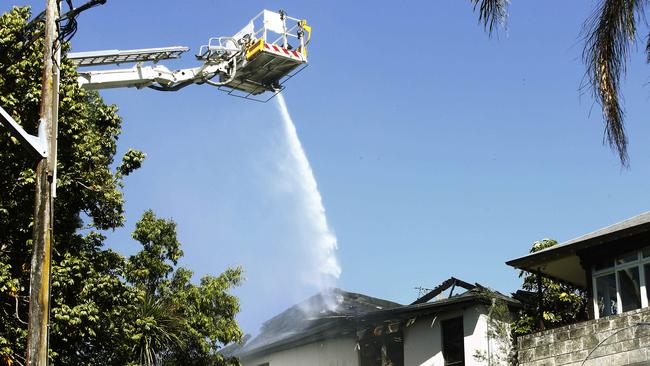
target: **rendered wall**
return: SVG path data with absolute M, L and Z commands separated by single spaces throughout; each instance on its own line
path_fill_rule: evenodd
M 465 360 L 465 365 L 480 365 L 484 364 L 474 357 L 476 351 L 488 352 L 487 321 L 487 308 L 482 306 L 474 306 L 461 311 L 453 312 L 435 317 L 431 316 L 417 319 L 415 323 L 404 330 L 404 340 L 405 366 L 444 366 L 442 351 L 441 329 L 440 325 L 443 320 L 456 317 L 463 316 Z M 496 352 L 497 348 L 494 340 L 490 343 L 492 352 Z
M 359 366 L 358 353 L 356 349 L 357 343 L 355 337 L 351 336 L 350 337 L 331 339 L 320 342 L 313 343 L 274 353 L 261 357 L 241 360 L 244 366 L 258 366 L 268 362 L 270 366 Z
M 587 321 L 547 331 L 524 336 L 518 338 L 518 357 L 520 365 L 524 366 L 541 365 L 547 366 L 564 365 L 576 366 L 581 365 L 588 366 L 603 365 L 607 366 L 630 365 L 650 365 L 650 325 L 637 326 L 641 322 L 650 322 L 650 307 L 636 310 L 595 320 Z
M 465 365 L 469 366 L 487 364 L 474 357 L 478 350 L 486 354 L 489 350 L 493 354 L 498 351 L 498 340 L 492 340 L 488 343 L 487 330 L 487 308 L 483 306 L 474 306 L 466 309 L 447 313 L 436 317 L 432 316 L 417 318 L 415 323 L 404 329 L 404 366 L 444 366 L 444 360 L 442 355 L 441 330 L 441 321 L 459 316 L 463 316 L 465 360 Z M 359 366 L 359 355 L 357 349 L 357 341 L 353 336 L 313 343 L 278 352 L 261 357 L 241 360 L 244 366 L 260 366 L 267 362 L 272 366 Z

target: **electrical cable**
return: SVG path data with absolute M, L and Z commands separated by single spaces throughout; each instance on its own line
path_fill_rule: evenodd
M 64 14 L 60 15 L 58 22 L 61 23 L 65 21 L 65 24 L 59 24 L 60 26 L 59 40 L 63 42 L 69 41 L 75 34 L 78 28 L 78 24 L 76 18 L 78 15 L 84 11 L 97 6 L 105 4 L 107 0 L 91 0 L 80 6 L 75 8 L 72 0 L 65 0 L 67 6 L 69 10 Z M 43 11 L 33 18 L 28 24 L 26 28 L 27 32 L 28 33 L 36 27 L 39 23 L 45 19 L 45 12 Z M 32 35 L 30 41 L 33 41 L 39 34 L 37 33 Z M 62 0 L 58 0 L 59 4 Z

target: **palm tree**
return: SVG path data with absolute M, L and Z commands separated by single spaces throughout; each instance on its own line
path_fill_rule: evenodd
M 132 338 L 138 342 L 134 350 L 137 354 L 139 361 L 138 365 L 147 366 L 152 366 L 161 365 L 165 354 L 171 349 L 178 347 L 182 348 L 184 344 L 183 340 L 186 327 L 185 320 L 175 306 L 159 299 L 155 299 L 151 296 L 145 296 L 138 305 L 137 312 L 137 319 L 135 323 L 136 333 Z
M 627 138 L 624 126 L 624 113 L 620 98 L 620 79 L 625 70 L 630 48 L 637 42 L 637 22 L 645 22 L 644 12 L 649 0 L 599 0 L 593 14 L 584 24 L 583 36 L 585 42 L 582 55 L 586 68 L 586 85 L 592 92 L 596 101 L 601 105 L 605 127 L 604 139 L 617 154 L 622 165 L 627 166 L 629 161 L 627 151 Z M 490 36 L 496 30 L 498 25 L 505 23 L 509 0 L 470 0 L 479 14 L 479 19 Z M 646 45 L 647 59 L 650 63 L 650 36 Z

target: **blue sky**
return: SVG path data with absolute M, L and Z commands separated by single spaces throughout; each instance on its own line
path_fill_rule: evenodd
M 648 67 L 641 52 L 633 53 L 624 88 L 632 168 L 621 169 L 614 153 L 602 145 L 603 129 L 599 110 L 589 94 L 579 90 L 583 77 L 579 31 L 593 4 L 589 1 L 512 2 L 507 30 L 489 40 L 478 23 L 469 1 L 440 0 L 427 2 L 273 1 L 220 2 L 212 0 L 172 1 L 113 1 L 82 14 L 73 46 L 74 51 L 141 48 L 182 45 L 193 48 L 182 60 L 169 63 L 170 68 L 197 65 L 192 55 L 209 37 L 232 35 L 262 9 L 284 9 L 292 16 L 308 19 L 314 30 L 310 51 L 310 67 L 289 82 L 285 96 L 318 182 L 331 225 L 338 238 L 342 274 L 337 287 L 405 303 L 416 298 L 415 286 L 431 287 L 451 276 L 507 292 L 516 290 L 520 283 L 517 272 L 503 263 L 528 252 L 531 242 L 547 237 L 562 241 L 648 210 L 650 171 Z M 285 213 L 286 196 L 273 189 L 279 174 L 273 157 L 281 144 L 281 121 L 274 102 L 263 104 L 232 98 L 208 86 L 192 86 L 175 93 L 128 89 L 102 91 L 105 101 L 118 105 L 125 124 L 118 149 L 139 148 L 148 154 L 143 168 L 126 181 L 127 226 L 109 234 L 109 245 L 128 255 L 138 248 L 130 237 L 135 222 L 147 207 L 176 221 L 185 255 L 182 263 L 200 275 L 218 273 L 228 266 L 244 265 L 247 281 L 237 292 L 242 301 L 241 326 L 251 333 L 261 322 L 311 293 L 292 273 L 300 259 L 294 250 L 309 243 L 294 242 L 292 214 Z M 43 3 L 17 1 L 41 9 Z

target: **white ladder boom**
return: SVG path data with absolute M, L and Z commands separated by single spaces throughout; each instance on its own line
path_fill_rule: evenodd
M 68 53 L 67 58 L 72 60 L 77 67 L 105 65 L 151 61 L 156 62 L 160 60 L 174 59 L 180 58 L 182 54 L 188 51 L 189 47 L 177 46 L 170 47 L 152 48 L 132 50 L 111 50 L 86 52 Z

